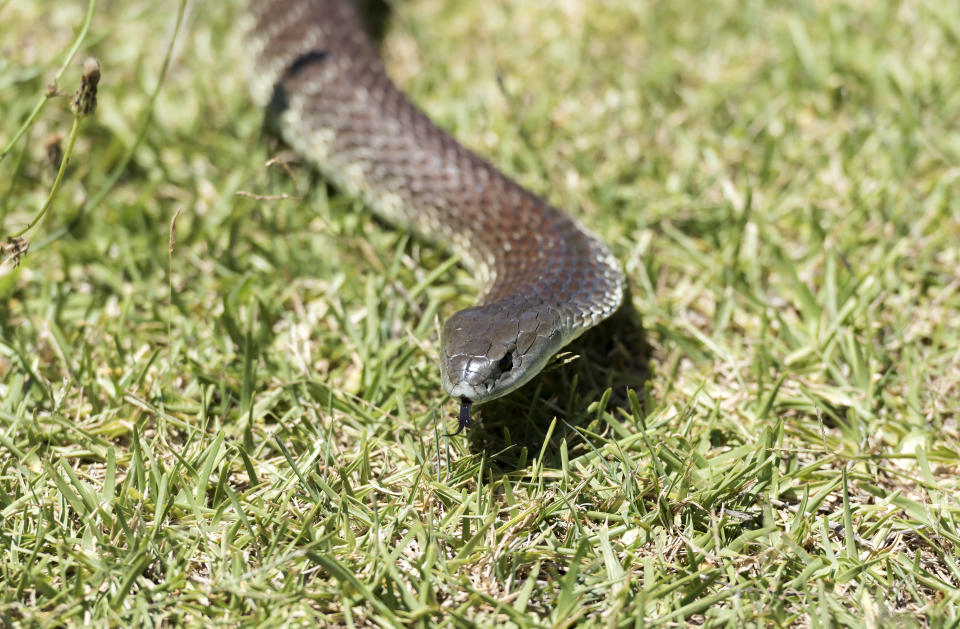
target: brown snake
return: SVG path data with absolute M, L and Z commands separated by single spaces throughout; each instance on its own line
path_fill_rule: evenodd
M 440 353 L 443 388 L 461 403 L 458 432 L 470 424 L 470 406 L 504 395 L 531 380 L 560 348 L 613 313 L 622 301 L 624 280 L 620 265 L 604 244 L 570 217 L 520 186 L 431 122 L 387 77 L 381 59 L 365 32 L 350 0 L 251 0 L 246 31 L 253 63 L 249 81 L 254 99 L 269 110 L 284 140 L 316 165 L 325 176 L 347 193 L 359 197 L 387 220 L 411 227 L 427 237 L 444 242 L 478 273 L 483 288 L 477 306 L 454 313 L 443 324 Z

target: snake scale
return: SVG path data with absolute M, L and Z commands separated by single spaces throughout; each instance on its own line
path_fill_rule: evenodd
M 351 0 L 251 0 L 245 20 L 246 43 L 251 59 L 249 87 L 256 102 L 267 108 L 284 141 L 309 160 L 342 191 L 359 198 L 388 221 L 409 227 L 450 247 L 479 277 L 482 287 L 477 306 L 456 312 L 443 323 L 440 342 L 441 379 L 444 389 L 460 403 L 459 430 L 469 426 L 471 406 L 505 395 L 532 379 L 560 348 L 613 313 L 622 302 L 624 281 L 620 265 L 605 245 L 570 217 L 516 183 L 434 124 L 389 80 L 382 61 L 367 34 Z

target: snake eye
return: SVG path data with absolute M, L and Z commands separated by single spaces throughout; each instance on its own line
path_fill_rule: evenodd
M 501 372 L 509 372 L 513 367 L 512 352 L 507 352 L 504 357 L 500 359 L 498 363 L 498 367 Z

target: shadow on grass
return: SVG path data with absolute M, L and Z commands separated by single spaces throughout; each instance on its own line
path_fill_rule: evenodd
M 392 10 L 387 0 L 358 0 L 357 4 L 357 8 L 368 34 L 376 44 L 380 44 L 384 38 L 391 15 Z
M 633 305 L 628 291 L 623 305 L 611 318 L 573 342 L 543 373 L 517 392 L 480 407 L 469 435 L 471 451 L 486 451 L 494 465 L 506 472 L 525 467 L 540 454 L 554 417 L 557 421 L 544 452 L 544 464 L 549 467 L 561 467 L 560 444 L 566 438 L 568 455 L 571 459 L 591 451 L 592 435 L 608 436 L 611 428 L 603 418 L 605 412 L 628 422 L 641 420 L 632 411 L 628 391 L 634 390 L 643 405 L 645 384 L 649 378 L 650 350 L 640 315 Z M 610 393 L 604 404 L 607 389 Z

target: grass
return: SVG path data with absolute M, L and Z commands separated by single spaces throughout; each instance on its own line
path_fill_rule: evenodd
M 616 320 L 584 338 L 527 388 L 483 408 L 468 439 L 446 439 L 457 410 L 438 385 L 436 332 L 439 319 L 471 303 L 472 279 L 446 252 L 372 219 L 357 202 L 338 195 L 261 132 L 262 114 L 247 102 L 234 3 L 191 3 L 178 32 L 175 3 L 100 1 L 82 38 L 87 2 L 0 2 L 0 151 L 39 112 L 0 163 L 0 233 L 21 231 L 43 207 L 58 175 L 47 154 L 75 124 L 68 97 L 43 97 L 77 40 L 81 44 L 56 87 L 72 95 L 87 55 L 101 61 L 99 108 L 81 122 L 60 187 L 15 267 L 9 242 L 0 282 L 0 625 L 425 625 L 788 626 L 955 626 L 960 613 L 960 167 L 960 8 L 932 0 L 818 2 L 794 5 L 753 0 L 474 3 L 418 0 L 395 4 L 383 46 L 393 76 L 438 122 L 528 186 L 573 213 L 610 242 L 630 278 L 631 302 Z

